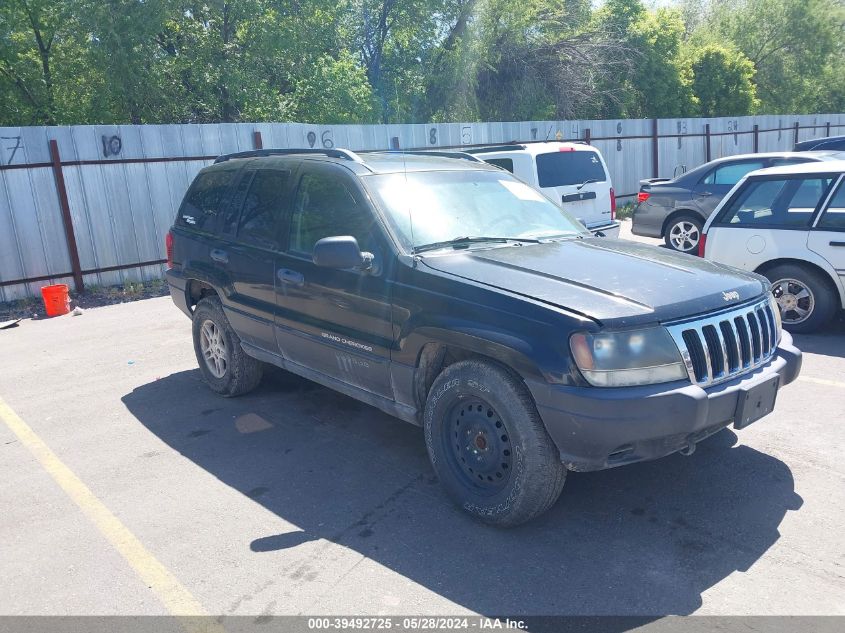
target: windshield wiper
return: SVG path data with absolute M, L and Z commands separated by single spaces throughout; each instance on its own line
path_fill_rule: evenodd
M 588 179 L 576 187 L 577 190 L 581 190 L 586 184 L 601 182 L 597 179 Z
M 541 240 L 533 238 L 509 237 L 464 236 L 460 236 L 449 240 L 436 242 L 415 246 L 412 251 L 414 254 L 422 252 L 451 247 L 456 248 L 467 246 L 474 243 L 504 243 L 513 242 L 540 243 Z

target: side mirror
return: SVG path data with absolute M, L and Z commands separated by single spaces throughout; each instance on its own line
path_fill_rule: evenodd
M 333 236 L 320 239 L 314 246 L 312 259 L 315 265 L 322 267 L 340 269 L 358 268 L 366 270 L 372 267 L 373 255 L 369 253 L 362 253 L 355 237 L 351 236 Z

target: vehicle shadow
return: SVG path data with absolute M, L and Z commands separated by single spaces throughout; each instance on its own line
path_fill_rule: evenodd
M 779 537 L 778 527 L 787 512 L 801 507 L 790 469 L 776 458 L 737 444 L 730 430 L 704 441 L 692 457 L 677 456 L 597 473 L 570 473 L 560 500 L 550 512 L 528 524 L 508 531 L 480 525 L 450 504 L 428 464 L 421 429 L 396 420 L 354 400 L 284 372 L 272 370 L 259 390 L 243 398 L 225 399 L 210 393 L 195 370 L 177 373 L 138 387 L 122 399 L 131 413 L 154 434 L 215 477 L 302 530 L 283 534 L 256 534 L 244 558 L 290 551 L 305 542 L 322 538 L 358 551 L 385 567 L 468 609 L 484 614 L 561 615 L 638 615 L 689 614 L 702 605 L 701 593 L 734 572 L 747 570 Z
M 824 329 L 819 332 L 811 334 L 793 334 L 794 344 L 804 352 L 821 355 L 845 358 L 845 311 L 838 314 Z

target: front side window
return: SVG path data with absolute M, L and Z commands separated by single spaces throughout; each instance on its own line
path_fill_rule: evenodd
M 762 161 L 746 161 L 728 164 L 718 167 L 707 175 L 703 181 L 703 184 L 732 186 L 736 184 L 747 174 L 751 172 L 766 167 Z
M 311 254 L 316 242 L 325 237 L 350 235 L 356 238 L 362 251 L 373 251 L 373 243 L 374 217 L 369 209 L 359 204 L 341 179 L 330 174 L 318 173 L 308 173 L 302 177 L 295 199 L 290 231 L 290 250 L 298 253 Z
M 458 170 L 419 172 L 365 176 L 364 180 L 384 211 L 389 222 L 406 249 L 462 237 L 532 238 L 582 235 L 585 229 L 578 221 L 539 192 L 503 171 Z
M 828 207 L 821 217 L 817 226 L 824 229 L 845 230 L 845 180 L 839 186 Z
M 213 231 L 220 209 L 222 200 L 229 186 L 233 172 L 226 170 L 218 170 L 199 174 L 195 180 L 180 210 L 177 224 L 194 228 L 198 230 Z
M 279 170 L 258 170 L 253 177 L 243 203 L 238 225 L 237 235 L 239 240 L 244 241 L 271 248 L 277 246 L 277 228 L 279 219 L 284 215 L 285 209 L 284 201 L 285 189 L 290 172 Z
M 604 167 L 598 155 L 592 151 L 576 151 L 562 151 L 540 154 L 536 156 L 536 162 L 538 174 L 538 183 L 541 188 L 576 185 L 580 185 L 587 182 L 605 182 L 607 177 Z
M 800 177 L 791 176 L 783 178 L 754 179 L 747 182 L 725 209 L 720 221 L 724 224 L 757 226 L 764 225 L 783 227 L 809 227 L 813 213 L 826 194 L 832 182 L 832 178 L 824 176 Z

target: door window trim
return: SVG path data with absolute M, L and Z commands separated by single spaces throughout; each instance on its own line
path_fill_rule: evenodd
M 739 184 L 734 186 L 735 190 L 729 199 L 725 200 L 717 215 L 712 222 L 711 227 L 742 229 L 767 229 L 809 231 L 814 229 L 819 217 L 829 201 L 832 192 L 836 189 L 836 185 L 843 177 L 842 172 L 824 172 L 822 173 L 794 174 L 776 174 L 747 178 Z M 812 212 L 810 221 L 806 225 L 802 226 L 775 224 L 756 225 L 746 224 L 735 224 L 723 222 L 724 217 L 738 196 L 745 190 L 749 183 L 776 180 L 801 179 L 809 180 L 826 178 L 827 176 L 833 181 L 828 190 L 826 195 L 821 198 Z

